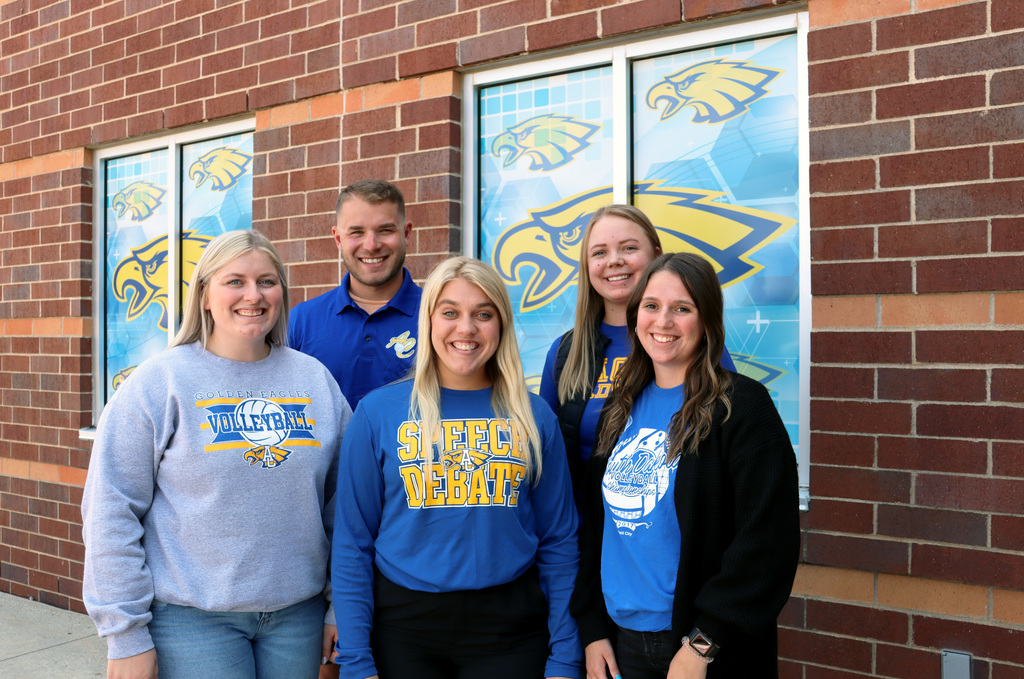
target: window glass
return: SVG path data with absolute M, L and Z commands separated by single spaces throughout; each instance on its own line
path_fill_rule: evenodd
M 580 241 L 591 212 L 604 201 L 612 181 L 612 139 L 613 129 L 611 67 L 606 66 L 485 87 L 479 90 L 480 245 L 483 259 L 490 261 L 508 283 L 514 309 L 525 322 L 516 323 L 525 370 L 532 388 L 536 389 L 546 353 L 553 340 L 572 326 L 575 308 L 575 283 Z
M 252 133 L 245 133 L 196 142 L 170 143 L 152 151 L 101 160 L 104 185 L 104 278 L 103 282 L 104 320 L 104 392 L 107 399 L 138 364 L 165 348 L 177 324 L 189 280 L 203 248 L 213 238 L 227 231 L 252 228 Z M 169 238 L 176 244 L 178 266 L 172 268 Z M 179 286 L 176 308 L 172 308 L 170 286 Z
M 665 252 L 697 252 L 714 264 L 724 291 L 726 342 L 739 371 L 767 385 L 789 429 L 793 444 L 798 444 L 800 345 L 799 215 L 798 96 L 796 35 L 790 35 L 738 42 L 632 62 L 632 134 L 633 203 L 645 211 L 659 229 Z
M 106 257 L 105 315 L 106 329 L 106 388 L 108 397 L 139 362 L 166 347 L 168 326 L 167 293 L 169 274 L 167 263 L 167 239 L 170 211 L 168 203 L 169 181 L 169 152 L 164 149 L 105 161 Z

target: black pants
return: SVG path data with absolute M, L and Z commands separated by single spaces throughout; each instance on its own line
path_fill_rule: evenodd
M 440 593 L 428 593 L 406 589 L 386 579 L 379 571 L 375 572 L 374 604 L 375 610 L 371 642 L 375 664 L 381 679 L 542 679 L 548 655 L 547 602 L 532 569 L 513 582 L 485 589 Z
M 671 661 L 681 646 L 680 640 L 672 631 L 652 632 L 640 632 L 618 627 L 615 645 L 615 655 L 622 679 L 665 679 Z

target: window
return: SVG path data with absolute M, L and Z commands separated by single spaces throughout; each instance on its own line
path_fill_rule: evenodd
M 94 410 L 96 416 L 121 382 L 139 363 L 164 349 L 178 328 L 181 307 L 191 274 L 205 245 L 216 236 L 231 230 L 252 229 L 252 192 L 253 122 L 245 121 L 100 150 L 94 153 L 94 174 L 97 186 L 94 200 L 96 259 L 94 264 L 95 316 Z
M 548 60 L 469 74 L 464 82 L 466 138 L 474 141 L 473 151 L 465 153 L 465 196 L 475 196 L 464 204 L 464 249 L 493 264 L 510 288 L 526 373 L 536 387 L 549 345 L 573 324 L 580 239 L 593 210 L 610 202 L 631 203 L 644 210 L 659 229 L 665 252 L 695 251 L 713 262 L 724 289 L 726 342 L 740 372 L 765 383 L 779 409 L 801 461 L 801 483 L 806 498 L 809 403 L 810 271 L 807 178 L 806 12 L 725 25 Z

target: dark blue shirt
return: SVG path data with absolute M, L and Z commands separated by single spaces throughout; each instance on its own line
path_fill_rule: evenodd
M 422 289 L 414 283 L 408 269 L 403 269 L 403 284 L 389 302 L 371 315 L 356 304 L 349 294 L 349 274 L 345 275 L 340 285 L 333 290 L 296 306 L 291 312 L 289 322 L 289 346 L 316 358 L 331 372 L 353 410 L 368 392 L 403 376 L 413 367 L 417 345 L 417 322 Z

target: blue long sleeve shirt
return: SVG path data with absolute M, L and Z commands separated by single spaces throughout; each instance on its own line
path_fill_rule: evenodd
M 339 466 L 338 497 L 332 560 L 335 611 L 339 625 L 339 651 L 342 678 L 361 679 L 377 674 L 369 643 L 373 614 L 373 567 L 401 587 L 424 592 L 476 590 L 513 581 L 536 564 L 549 609 L 550 654 L 545 676 L 579 676 L 582 654 L 575 623 L 567 609 L 578 566 L 577 524 L 563 444 L 553 414 L 540 398 L 531 394 L 531 403 L 542 441 L 542 474 L 534 485 L 524 476 L 525 466 L 513 451 L 506 420 L 496 418 L 491 405 L 491 390 L 467 391 L 441 390 L 443 444 L 428 473 L 417 421 L 408 416 L 412 380 L 378 388 L 361 401 L 345 434 Z

